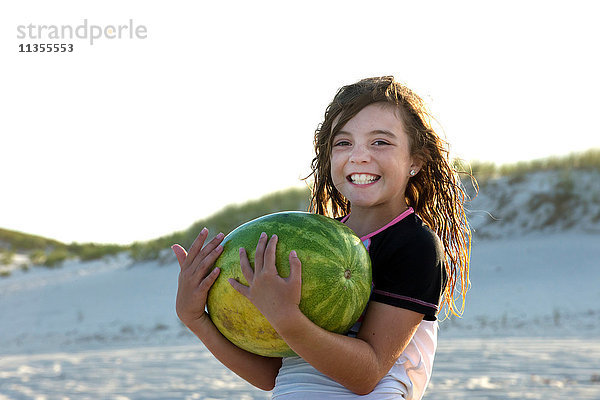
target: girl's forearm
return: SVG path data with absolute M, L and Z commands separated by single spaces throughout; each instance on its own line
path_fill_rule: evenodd
M 290 347 L 300 356 L 318 370 L 357 394 L 366 394 L 372 391 L 376 385 L 387 371 L 381 372 L 381 366 L 376 353 L 371 345 L 363 340 L 326 331 L 313 323 L 298 310 L 298 314 L 288 320 L 289 324 L 278 327 L 278 331 Z
M 272 390 L 275 384 L 275 379 L 281 366 L 281 359 L 261 356 L 248 352 L 234 345 L 218 331 L 210 319 L 207 317 L 187 326 L 203 343 L 208 350 L 226 367 L 251 384 L 263 390 Z
M 288 318 L 277 320 L 275 328 L 293 350 L 318 370 L 357 394 L 366 394 L 372 391 L 393 365 L 413 336 L 424 315 L 375 302 L 371 302 L 364 318 L 357 339 L 324 330 L 312 322 L 297 309 L 288 310 Z

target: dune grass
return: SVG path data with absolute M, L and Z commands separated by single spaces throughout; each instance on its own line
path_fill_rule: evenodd
M 477 161 L 466 162 L 463 160 L 455 160 L 454 164 L 456 169 L 464 173 L 473 175 L 480 184 L 485 184 L 488 180 L 498 178 L 504 176 L 509 176 L 514 179 L 518 179 L 526 174 L 534 172 L 556 170 L 600 169 L 600 149 L 590 149 L 584 152 L 573 153 L 563 156 L 553 156 L 545 158 L 500 165 L 491 162 Z
M 16 253 L 28 254 L 28 262 L 20 268 L 26 270 L 31 266 L 42 266 L 53 268 L 61 266 L 64 261 L 74 258 L 78 258 L 83 261 L 98 259 L 124 252 L 128 252 L 134 261 L 139 261 L 160 259 L 164 250 L 169 249 L 172 244 L 178 243 L 188 248 L 203 227 L 207 227 L 213 236 L 220 232 L 227 234 L 242 223 L 266 214 L 280 211 L 301 210 L 307 210 L 309 199 L 309 188 L 291 188 L 262 197 L 242 204 L 230 205 L 215 214 L 194 223 L 188 229 L 163 236 L 152 240 L 135 242 L 129 245 L 89 243 L 74 243 L 66 244 L 59 241 L 25 233 L 0 228 L 0 267 L 12 264 Z M 3 268 L 1 276 L 11 275 Z

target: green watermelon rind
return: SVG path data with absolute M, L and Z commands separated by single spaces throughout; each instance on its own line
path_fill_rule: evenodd
M 291 356 L 296 355 L 251 302 L 231 287 L 227 279 L 234 278 L 244 285 L 248 285 L 240 269 L 238 248 L 245 247 L 252 267 L 256 245 L 262 232 L 266 232 L 269 237 L 276 233 L 279 239 L 276 253 L 278 273 L 283 277 L 289 276 L 289 264 L 288 257 L 291 250 L 295 249 L 302 264 L 302 293 L 299 308 L 311 321 L 329 331 L 345 334 L 359 318 L 366 306 L 370 295 L 372 278 L 370 258 L 364 245 L 351 229 L 336 220 L 320 215 L 297 211 L 273 213 L 240 225 L 223 239 L 224 250 L 214 266 L 221 268 L 221 273 L 209 292 L 207 306 L 210 317 L 217 328 L 226 338 L 237 346 L 253 353 L 273 357 Z M 310 234 L 298 235 L 299 230 Z

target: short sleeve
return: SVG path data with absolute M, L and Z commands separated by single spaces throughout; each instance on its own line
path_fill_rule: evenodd
M 425 315 L 424 320 L 435 320 L 439 310 L 439 306 L 445 283 L 445 276 L 443 248 L 441 242 L 435 233 L 425 226 L 421 226 L 410 234 L 396 234 L 392 232 L 381 239 L 379 243 L 373 243 L 371 247 L 373 266 L 373 279 L 374 285 L 371 300 L 411 310 Z

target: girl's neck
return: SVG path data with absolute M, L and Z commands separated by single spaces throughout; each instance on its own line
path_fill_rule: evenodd
M 409 207 L 403 204 L 396 209 L 380 209 L 375 207 L 367 208 L 353 208 L 345 224 L 349 227 L 360 237 L 362 237 L 379 229 L 387 224 L 403 212 L 407 210 Z

